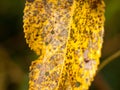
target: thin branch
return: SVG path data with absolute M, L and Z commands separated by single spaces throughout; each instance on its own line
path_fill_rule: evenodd
M 101 64 L 98 69 L 98 73 L 100 71 L 108 64 L 112 61 L 116 59 L 115 58 L 119 57 L 120 55 L 120 50 L 118 51 L 111 56 L 104 60 Z

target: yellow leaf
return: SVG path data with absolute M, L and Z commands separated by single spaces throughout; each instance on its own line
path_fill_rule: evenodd
M 29 90 L 88 90 L 89 87 L 94 77 L 99 63 L 99 59 L 101 55 L 101 50 L 103 41 L 104 27 L 104 4 L 103 0 L 27 0 L 25 5 L 23 23 L 24 21 L 24 30 L 26 41 L 29 45 L 30 48 L 36 52 L 39 56 L 38 60 L 33 61 L 31 66 L 30 67 L 30 73 Z

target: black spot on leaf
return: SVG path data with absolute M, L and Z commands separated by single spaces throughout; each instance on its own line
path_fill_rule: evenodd
M 52 34 L 56 33 L 52 30 L 51 33 Z

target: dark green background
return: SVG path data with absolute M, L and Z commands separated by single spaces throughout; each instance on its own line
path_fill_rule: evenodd
M 23 14 L 24 5 L 25 1 L 23 0 L 0 0 L 0 90 L 27 90 L 28 88 L 28 79 L 29 67 L 31 63 L 31 61 L 38 57 L 34 54 L 34 52 L 30 50 L 25 42 L 23 30 L 23 24 L 22 20 Z M 113 54 L 119 50 L 120 50 L 120 0 L 107 0 L 105 1 L 106 5 L 106 10 L 105 15 L 106 19 L 105 26 L 105 34 L 103 47 L 102 51 L 102 55 L 101 62 L 105 59 Z M 99 73 L 97 75 L 95 80 L 92 84 L 91 90 L 120 90 L 120 57 L 119 57 L 114 60 L 114 61 L 110 63 Z

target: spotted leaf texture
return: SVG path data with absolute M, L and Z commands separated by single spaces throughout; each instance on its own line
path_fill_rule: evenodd
M 97 68 L 99 64 L 99 59 L 101 55 L 101 50 L 103 41 L 104 27 L 104 20 L 105 22 L 104 13 L 104 9 L 105 5 L 103 0 L 27 0 L 25 5 L 23 21 L 24 23 L 24 30 L 26 41 L 31 49 L 34 50 L 39 57 L 37 60 L 33 61 L 31 67 L 30 65 L 29 84 L 29 90 L 88 90 L 90 85 L 94 78 Z

